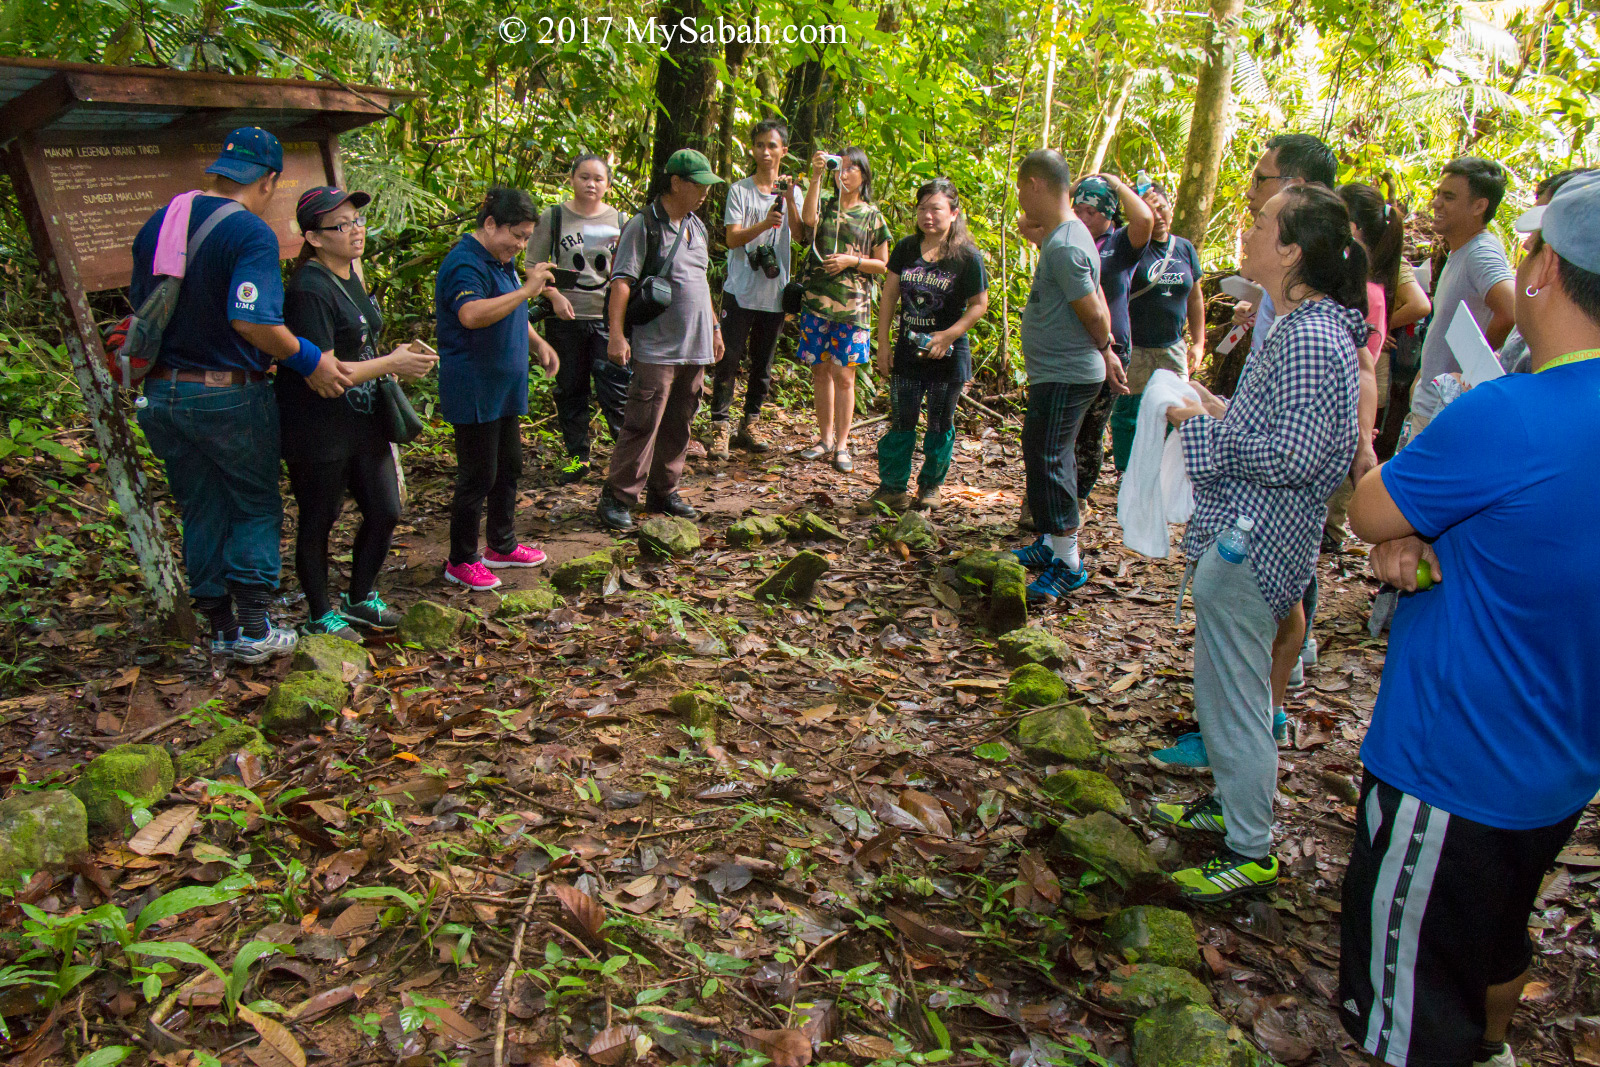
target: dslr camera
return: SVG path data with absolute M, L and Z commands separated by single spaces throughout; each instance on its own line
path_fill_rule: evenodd
M 754 246 L 747 246 L 746 253 L 747 261 L 752 270 L 759 270 L 766 278 L 773 279 L 778 278 L 781 272 L 776 250 L 772 243 L 769 242 Z

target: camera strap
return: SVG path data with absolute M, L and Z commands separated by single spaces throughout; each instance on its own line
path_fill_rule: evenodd
M 685 233 L 691 224 L 693 216 L 690 212 L 680 223 L 675 240 L 671 248 L 654 268 L 650 270 L 650 263 L 646 264 L 645 277 L 663 277 L 665 272 L 670 266 L 684 238 Z M 662 227 L 665 221 L 657 212 L 657 204 L 653 201 L 646 210 L 650 213 L 646 219 L 647 237 L 653 229 L 655 240 L 655 248 L 658 256 L 662 235 Z

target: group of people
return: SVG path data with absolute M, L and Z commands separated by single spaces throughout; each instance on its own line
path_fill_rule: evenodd
M 1171 229 L 1171 198 L 1160 185 L 1099 174 L 1076 179 L 1055 150 L 1030 152 L 1016 171 L 1020 231 L 1040 249 L 1021 328 L 1027 390 L 1022 442 L 1031 543 L 1016 548 L 1035 601 L 1055 601 L 1089 580 L 1078 538 L 1110 426 L 1114 466 L 1124 469 L 1146 406 L 1175 433 L 1195 505 L 1181 543 L 1194 607 L 1194 732 L 1151 756 L 1157 767 L 1213 774 L 1216 790 L 1188 803 L 1152 803 L 1154 826 L 1222 836 L 1215 858 L 1173 875 L 1186 898 L 1208 904 L 1277 884 L 1272 843 L 1279 746 L 1290 733 L 1284 695 L 1315 656 L 1316 559 L 1329 545 L 1331 500 L 1369 543 L 1373 573 L 1400 593 L 1382 684 L 1362 752 L 1365 769 L 1343 899 L 1340 1009 L 1347 1029 L 1373 1059 L 1397 1065 L 1513 1064 L 1504 1036 L 1532 958 L 1525 922 L 1542 878 L 1600 783 L 1600 624 L 1586 607 L 1600 598 L 1600 498 L 1592 474 L 1600 426 L 1600 180 L 1576 171 L 1550 177 L 1516 227 L 1527 235 L 1518 267 L 1489 228 L 1508 187 L 1503 167 L 1470 157 L 1445 166 L 1431 207 L 1443 268 L 1405 262 L 1405 208 L 1371 185 L 1337 182 L 1338 158 L 1315 136 L 1274 136 L 1253 168 L 1240 272 L 1262 295 L 1235 311 L 1254 333 L 1235 391 L 1223 399 L 1192 379 L 1206 350 L 1199 254 Z M 291 650 L 297 635 L 268 618 L 279 575 L 279 458 L 299 507 L 295 566 L 309 606 L 304 632 L 352 636 L 397 625 L 375 582 L 401 511 L 387 378 L 439 373 L 440 414 L 454 427 L 457 468 L 445 578 L 472 591 L 497 587 L 496 569 L 539 566 L 544 554 L 514 532 L 531 362 L 553 377 L 570 482 L 589 474 L 592 398 L 614 440 L 597 511 L 606 527 L 630 530 L 633 508 L 697 517 L 678 491 L 692 426 L 712 364 L 710 455 L 771 447 L 758 428 L 777 341 L 789 317 L 798 317 L 799 359 L 813 370 L 817 440 L 799 455 L 849 471 L 856 370 L 870 359 L 889 377 L 891 423 L 877 445 L 879 485 L 861 511 L 933 506 L 950 464 L 956 403 L 972 372 L 969 330 L 988 311 L 987 276 L 953 183 L 937 178 L 916 190 L 916 230 L 896 241 L 872 197 L 872 165 L 860 148 L 813 155 L 805 183 L 782 176 L 788 131 L 770 120 L 751 130 L 754 171 L 727 191 L 728 279 L 716 311 L 707 279 L 713 246 L 698 212 L 719 176 L 693 149 L 671 155 L 643 210 L 626 220 L 606 202 L 611 168 L 599 155 L 572 162 L 571 199 L 540 212 L 524 191 L 492 188 L 437 274 L 437 353 L 417 341 L 382 352 L 383 315 L 362 281 L 367 194 L 318 186 L 296 203 L 304 247 L 284 285 L 277 238 L 262 219 L 282 171 L 282 146 L 263 129 L 235 130 L 208 171 L 215 185 L 157 210 L 134 241 L 134 303 L 171 272 L 186 277 L 138 416 L 182 512 L 185 567 L 214 652 L 251 664 Z M 1380 463 L 1373 441 L 1401 372 L 1394 343 L 1432 315 L 1398 453 Z M 1461 307 L 1502 355 L 1505 377 L 1465 380 L 1445 330 Z M 333 603 L 328 584 L 328 537 L 347 493 L 361 510 L 348 587 Z M 733 428 L 733 398 L 742 363 L 749 367 L 742 417 Z M 1153 385 L 1160 375 L 1189 380 L 1185 400 Z M 919 418 L 926 418 L 916 494 L 910 484 Z

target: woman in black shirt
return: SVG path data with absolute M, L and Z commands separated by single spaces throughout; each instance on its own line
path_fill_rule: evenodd
M 380 598 L 374 586 L 401 512 L 394 452 L 379 423 L 377 379 L 388 373 L 411 379 L 428 373 L 438 358 L 404 345 L 379 358 L 376 346 L 384 322 L 364 286 L 358 263 L 365 245 L 365 218 L 358 212 L 371 200 L 367 194 L 317 186 L 301 196 L 295 217 L 306 241 L 285 292 L 284 319 L 290 329 L 336 355 L 355 383 L 341 397 L 325 398 L 314 393 L 301 375 L 283 369 L 275 376 L 283 451 L 298 512 L 295 569 L 308 603 L 309 618 L 301 632 L 361 640 L 349 623 L 376 630 L 394 630 L 401 616 Z M 354 540 L 350 584 L 336 611 L 331 604 L 328 582 L 329 538 L 348 491 L 363 515 Z

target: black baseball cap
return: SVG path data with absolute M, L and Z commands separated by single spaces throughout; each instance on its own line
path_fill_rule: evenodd
M 298 200 L 296 210 L 296 222 L 302 234 L 316 229 L 321 216 L 348 202 L 358 210 L 371 202 L 372 196 L 363 192 L 348 192 L 330 185 L 310 188 Z

